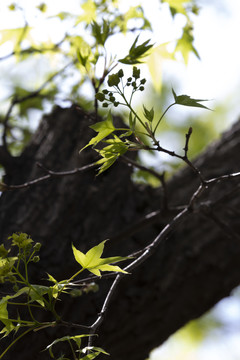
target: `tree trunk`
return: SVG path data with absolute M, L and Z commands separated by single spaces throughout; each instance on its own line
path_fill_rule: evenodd
M 154 255 L 121 281 L 102 324 L 98 331 L 99 337 L 96 341 L 116 360 L 128 359 L 135 360 L 145 359 L 153 348 L 159 345 L 188 321 L 204 313 L 239 284 L 240 276 L 240 234 L 239 211 L 240 200 L 236 180 L 229 180 L 218 184 L 206 193 L 195 210 L 189 214 L 160 245 Z M 0 199 L 0 237 L 5 241 L 15 231 L 28 232 L 34 240 L 42 243 L 41 260 L 32 270 L 32 279 L 41 279 L 48 272 L 59 280 L 71 275 L 76 268 L 71 249 L 71 243 L 83 251 L 108 238 L 105 255 L 127 255 L 149 244 L 177 212 L 166 210 L 151 220 L 139 221 L 152 212 L 159 210 L 163 199 L 162 190 L 136 184 L 131 181 L 131 168 L 119 162 L 98 177 L 95 170 L 64 177 L 55 177 L 28 188 L 3 193 Z M 6 159 L 4 153 L 0 150 L 0 160 L 8 171 L 4 181 L 8 184 L 20 184 L 44 175 L 44 170 L 36 165 L 37 161 L 52 171 L 70 170 L 93 162 L 97 158 L 94 151 L 87 149 L 79 155 L 79 151 L 89 140 L 94 133 L 89 127 L 93 121 L 91 116 L 73 106 L 68 109 L 56 108 L 51 115 L 45 116 L 30 143 L 19 157 Z M 196 160 L 196 164 L 206 179 L 239 171 L 240 133 L 240 123 L 236 123 L 233 128 Z M 61 310 L 64 319 L 89 326 L 96 318 L 112 280 L 101 279 L 99 292 L 68 299 Z M 53 339 L 67 333 L 69 329 L 58 328 L 40 331 L 17 343 L 5 359 L 9 359 L 18 354 L 18 359 L 49 359 L 48 352 L 38 353 Z M 183 168 L 168 183 L 168 201 L 171 206 L 187 204 L 199 184 L 199 179 L 190 168 Z M 210 201 L 215 207 L 209 207 Z

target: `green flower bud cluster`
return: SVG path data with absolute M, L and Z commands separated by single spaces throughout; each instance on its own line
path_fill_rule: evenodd
M 101 102 L 102 102 L 102 106 L 106 108 L 110 105 L 113 104 L 116 108 L 119 104 L 119 101 L 116 100 L 116 94 L 123 95 L 123 93 L 120 88 L 119 85 L 121 81 L 124 76 L 124 72 L 121 68 L 118 72 L 113 74 L 109 75 L 108 80 L 108 85 L 109 87 L 113 87 L 116 89 L 111 91 L 107 89 L 102 90 L 102 92 L 98 92 L 96 95 L 96 99 Z M 132 76 L 128 78 L 126 84 L 122 86 L 124 90 L 125 86 L 128 86 L 126 87 L 132 86 L 134 93 L 138 90 L 142 91 L 145 89 L 143 85 L 146 83 L 146 78 L 140 79 L 140 69 L 134 66 L 132 72 Z
M 146 78 L 140 79 L 140 69 L 139 69 L 135 66 L 134 65 L 132 73 L 132 77 L 129 77 L 127 80 L 127 86 L 132 86 L 134 91 L 141 90 L 139 91 L 144 91 L 145 87 L 143 86 L 146 82 Z
M 102 105 L 103 107 L 107 107 L 111 104 L 113 104 L 116 108 L 119 104 L 119 103 L 116 99 L 114 95 L 114 92 L 110 91 L 106 89 L 105 89 L 101 92 L 103 93 L 97 93 L 96 95 L 96 99 L 103 103 Z

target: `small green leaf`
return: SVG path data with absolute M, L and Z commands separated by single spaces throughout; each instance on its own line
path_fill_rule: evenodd
M 81 149 L 81 151 L 91 145 L 95 146 L 106 137 L 111 134 L 114 130 L 116 130 L 113 124 L 111 113 L 109 112 L 106 120 L 99 122 L 89 127 L 92 128 L 94 131 L 98 132 L 98 135 L 92 138 L 89 142 L 85 147 Z
M 147 57 L 147 53 L 153 46 L 153 44 L 149 44 L 150 39 L 146 41 L 140 45 L 136 46 L 139 36 L 139 34 L 134 41 L 129 51 L 129 53 L 125 58 L 117 60 L 122 63 L 131 65 L 136 64 L 142 63 L 141 59 L 142 60 L 146 55 Z
M 5 326 L 4 330 L 3 328 L 1 332 L 1 333 L 5 332 L 4 336 L 7 336 L 15 327 L 9 319 L 8 316 L 7 303 L 7 299 L 6 301 L 2 301 L 5 299 L 3 298 L 0 303 L 0 320 Z
M 92 23 L 92 21 L 96 20 L 97 10 L 97 6 L 94 0 L 86 0 L 81 6 L 81 7 L 84 12 L 84 13 L 77 18 L 75 25 L 76 25 L 82 22 L 86 22 L 88 24 Z
M 187 14 L 185 7 L 187 3 L 191 2 L 191 0 L 162 0 L 162 2 L 168 3 L 172 14 L 173 16 L 178 13 L 180 13 L 184 15 L 188 15 Z
M 75 341 L 78 346 L 79 344 L 79 348 L 81 344 L 81 338 L 85 337 L 94 336 L 90 334 L 83 334 L 81 335 L 69 336 L 65 336 L 61 338 L 59 338 L 55 340 L 45 348 L 45 350 L 49 350 L 50 355 L 53 359 L 54 357 L 54 353 L 53 355 L 52 349 L 53 345 L 58 344 L 56 343 L 67 341 L 71 341 L 71 340 Z
M 106 240 L 105 240 L 96 246 L 92 248 L 86 253 L 86 257 L 87 267 L 94 267 L 98 265 L 100 260 L 100 258 L 103 252 L 104 247 Z
M 150 122 L 152 122 L 154 118 L 154 110 L 152 107 L 151 110 L 147 110 L 145 106 L 143 104 L 144 115 L 146 119 Z
M 8 254 L 9 250 L 6 249 L 2 243 L 0 246 L 0 258 L 6 258 Z
M 58 283 L 56 279 L 51 275 L 47 273 L 48 277 L 48 281 L 53 282 L 55 284 L 57 284 Z
M 6 277 L 9 277 L 7 276 L 12 275 L 12 267 L 13 267 L 15 262 L 17 259 L 17 257 L 8 257 L 10 258 L 1 257 L 0 260 L 0 282 L 4 282 Z
M 118 266 L 109 265 L 105 264 L 107 265 L 103 265 L 93 268 L 95 269 L 89 270 L 94 273 L 94 271 L 100 271 L 98 272 L 102 271 L 117 272 L 121 272 L 127 274 L 128 274 L 127 272 L 123 270 Z M 99 274 L 98 276 L 100 276 Z
M 132 112 L 130 112 L 129 117 L 129 122 L 130 130 L 131 128 L 132 132 L 135 132 L 136 121 L 136 117 L 135 114 L 133 119 Z
M 174 90 L 172 88 L 172 92 L 175 100 L 175 103 L 180 105 L 193 107 L 197 107 L 204 108 L 210 110 L 209 108 L 201 104 L 199 104 L 199 102 L 208 101 L 210 100 L 202 99 L 193 99 L 189 96 L 187 95 L 183 95 L 177 96 Z
M 83 354 L 88 353 L 87 355 L 81 358 L 81 360 L 92 360 L 96 358 L 100 353 L 102 353 L 106 355 L 111 355 L 102 349 L 102 348 L 90 346 L 88 346 L 81 350 L 82 355 Z
M 13 246 L 18 246 L 20 248 L 25 248 L 33 242 L 33 241 L 28 234 L 24 233 L 14 233 L 7 239 L 11 239 L 12 241 Z
M 73 244 L 72 243 L 72 248 L 75 260 L 84 268 L 86 267 L 85 262 L 85 254 L 84 254 L 80 251 L 75 248 Z
M 95 163 L 101 165 L 98 175 L 105 171 L 106 170 L 122 155 L 128 150 L 129 146 L 128 142 L 123 142 L 120 138 L 115 135 L 113 139 L 105 140 L 106 143 L 111 144 L 107 146 L 100 150 L 96 149 L 96 151 L 100 154 L 102 158 Z
M 186 25 L 183 30 L 183 32 L 182 36 L 177 42 L 176 47 L 174 53 L 179 52 L 182 54 L 184 61 L 187 66 L 188 63 L 189 55 L 192 51 L 199 60 L 200 58 L 200 57 L 196 49 L 193 44 L 194 40 L 194 38 L 192 34 L 192 28 L 190 25 Z
M 28 293 L 30 297 L 32 302 L 36 301 L 38 303 L 42 306 L 44 307 L 43 295 L 48 294 L 49 290 L 49 287 L 40 285 L 31 285 L 31 288 L 30 288 Z
M 112 33 L 109 22 L 108 22 L 105 20 L 103 20 L 103 24 L 101 25 L 100 25 L 95 21 L 93 21 L 91 25 L 92 29 L 92 34 L 94 37 L 97 43 L 103 46 L 104 46 L 106 41 L 108 38 Z
M 117 266 L 110 265 L 110 264 L 122 261 L 128 259 L 128 257 L 124 257 L 116 256 L 118 257 L 101 258 L 106 240 L 105 240 L 98 244 L 99 245 L 93 247 L 85 254 L 78 250 L 72 244 L 73 253 L 76 261 L 81 265 L 83 269 L 86 269 L 93 273 L 93 274 L 97 276 L 101 276 L 101 271 L 108 271 L 119 272 L 128 273 L 123 270 Z

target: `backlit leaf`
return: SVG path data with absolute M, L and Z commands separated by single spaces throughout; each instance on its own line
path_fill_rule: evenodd
M 78 250 L 72 245 L 73 252 L 75 259 L 83 268 L 88 270 L 97 276 L 101 276 L 101 271 L 107 271 L 120 272 L 127 273 L 119 267 L 111 264 L 114 263 L 122 261 L 128 259 L 128 257 L 120 257 L 120 256 L 105 258 L 101 258 L 106 240 L 104 240 L 99 244 L 90 249 L 86 254 L 85 254 Z
M 89 142 L 81 151 L 87 147 L 92 145 L 95 146 L 101 141 L 109 135 L 115 130 L 116 130 L 113 124 L 112 119 L 111 113 L 109 112 L 106 120 L 99 122 L 89 127 L 91 128 L 95 131 L 98 132 L 98 135 L 92 138 Z
M 175 49 L 175 53 L 178 52 L 179 52 L 182 54 L 184 61 L 187 66 L 188 63 L 189 55 L 192 51 L 198 59 L 200 59 L 199 55 L 196 49 L 193 44 L 194 38 L 192 34 L 192 27 L 188 25 L 184 27 L 182 36 L 177 42 L 176 48 Z
M 129 147 L 129 144 L 123 141 L 115 135 L 113 139 L 109 139 L 105 141 L 106 143 L 111 144 L 107 146 L 100 150 L 96 149 L 96 151 L 100 154 L 102 158 L 95 163 L 101 165 L 98 175 L 100 174 L 109 168 L 119 157 L 120 156 L 125 154 Z
M 45 348 L 45 350 L 49 350 L 50 355 L 53 359 L 54 357 L 54 353 L 53 355 L 52 349 L 53 345 L 54 345 L 60 342 L 68 341 L 68 342 L 72 340 L 76 342 L 77 346 L 80 347 L 81 343 L 81 338 L 86 337 L 92 336 L 94 335 L 87 334 L 83 334 L 81 335 L 69 336 L 65 336 L 61 338 L 59 338 L 55 340 Z
M 147 52 L 152 48 L 153 44 L 149 44 L 150 39 L 146 41 L 140 45 L 136 46 L 139 36 L 139 34 L 134 41 L 129 51 L 129 54 L 124 58 L 117 60 L 122 63 L 131 65 L 141 63 L 143 62 L 141 61 L 146 55 L 147 57 Z

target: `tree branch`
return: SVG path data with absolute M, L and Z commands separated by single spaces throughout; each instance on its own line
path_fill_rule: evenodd
M 42 164 L 38 163 L 36 164 L 40 167 L 46 172 L 47 172 L 47 175 L 41 177 L 24 183 L 19 185 L 9 185 L 2 183 L 1 184 L 2 191 L 10 191 L 17 190 L 29 187 L 46 180 L 53 177 L 60 177 L 74 175 L 78 173 L 83 173 L 97 166 L 95 162 L 79 168 L 76 168 L 72 170 L 59 172 L 55 172 L 51 170 L 46 169 Z

